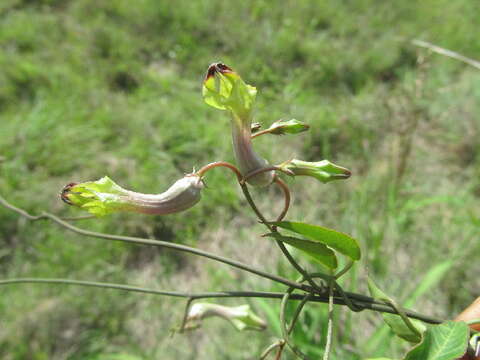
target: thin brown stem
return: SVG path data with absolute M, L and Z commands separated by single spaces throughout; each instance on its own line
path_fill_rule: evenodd
M 188 316 L 192 302 L 196 299 L 192 297 L 190 297 L 190 299 L 189 297 L 185 306 L 184 313 L 184 314 L 180 328 L 179 332 L 182 333 L 185 331 L 185 327 L 187 323 L 188 317 Z
M 233 166 L 235 165 L 223 161 L 219 161 L 217 162 L 210 163 L 204 166 L 199 170 L 196 173 L 197 176 L 202 177 L 204 176 L 206 172 L 214 168 L 219 167 L 225 167 L 229 169 L 235 173 L 239 182 L 243 179 L 243 176 L 237 167 Z
M 278 217 L 276 221 L 278 222 L 283 220 L 287 213 L 288 212 L 291 200 L 290 190 L 285 182 L 277 176 L 275 176 L 275 182 L 282 190 L 284 194 L 285 198 L 285 203 L 284 208 L 281 213 Z
M 276 242 L 279 247 L 284 255 L 290 263 L 306 280 L 311 285 L 307 288 L 303 289 L 309 292 L 313 290 L 317 293 L 323 293 L 323 289 L 322 289 L 312 280 L 308 274 L 296 261 L 291 255 L 282 242 L 276 239 Z M 277 232 L 276 228 L 271 225 L 265 218 L 256 205 L 251 196 L 247 186 L 245 183 L 240 182 L 241 187 L 244 195 L 248 203 L 262 223 L 272 232 Z
M 266 134 L 270 133 L 273 130 L 268 128 L 269 129 L 266 129 L 253 133 L 251 137 L 252 139 L 260 136 Z
M 270 166 L 272 167 L 266 167 L 257 169 L 248 173 L 242 178 L 241 183 L 245 183 L 246 182 L 251 178 L 259 174 L 266 172 L 275 171 L 279 171 L 284 173 L 290 176 L 294 175 L 291 171 L 283 169 L 279 167 L 275 166 Z

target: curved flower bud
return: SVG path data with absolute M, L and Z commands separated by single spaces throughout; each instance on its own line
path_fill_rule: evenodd
M 194 303 L 189 310 L 186 321 L 186 328 L 195 328 L 200 326 L 200 321 L 206 318 L 215 316 L 223 318 L 227 320 L 239 331 L 248 330 L 264 330 L 267 326 L 264 320 L 254 314 L 249 305 L 243 305 L 235 307 L 229 307 L 211 303 Z
M 252 134 L 257 132 L 261 129 L 262 125 L 258 122 L 255 122 L 251 124 L 251 130 Z M 1 162 L 1 158 L 0 160 Z
M 328 160 L 324 160 L 316 162 L 308 162 L 296 159 L 294 159 L 276 166 L 285 172 L 295 176 L 311 176 L 324 183 L 327 183 L 334 180 L 346 179 L 351 176 L 351 172 L 345 168 L 332 163 Z
M 127 211 L 157 215 L 164 215 L 183 211 L 188 209 L 195 205 L 201 198 L 201 190 L 204 186 L 201 178 L 195 175 L 190 174 L 177 181 L 166 191 L 160 194 L 147 194 L 139 193 L 127 190 L 119 186 L 106 176 L 97 181 L 80 183 L 79 184 L 73 183 L 69 184 L 62 190 L 61 199 L 71 205 L 77 206 L 82 208 L 97 216 L 103 216 L 114 212 Z
M 291 134 L 295 134 L 306 131 L 311 127 L 307 124 L 294 119 L 292 119 L 287 121 L 281 120 L 274 122 L 266 131 L 271 134 L 278 135 Z
M 202 92 L 206 103 L 211 106 L 223 110 L 228 110 L 232 115 L 232 140 L 237 163 L 243 175 L 269 167 L 268 162 L 257 154 L 252 147 L 251 135 L 252 110 L 257 92 L 256 88 L 245 83 L 237 73 L 227 66 L 221 63 L 215 63 L 209 66 L 206 77 L 204 81 Z M 273 181 L 274 175 L 274 171 L 265 171 L 249 178 L 247 182 L 254 186 L 264 186 L 268 185 Z

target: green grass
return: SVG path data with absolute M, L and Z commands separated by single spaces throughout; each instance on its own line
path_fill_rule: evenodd
M 349 289 L 366 293 L 365 266 L 384 290 L 401 302 L 408 300 L 428 270 L 450 258 L 454 261 L 446 275 L 411 305 L 421 312 L 446 318 L 452 317 L 478 295 L 475 256 L 479 252 L 480 128 L 478 118 L 480 99 L 480 72 L 456 61 L 415 48 L 408 41 L 416 37 L 480 59 L 477 17 L 480 5 L 473 0 L 406 2 L 285 1 L 281 5 L 266 1 L 221 2 L 216 0 L 163 2 L 154 0 L 93 2 L 85 0 L 4 0 L 0 5 L 0 152 L 0 192 L 11 202 L 35 214 L 47 209 L 62 216 L 79 214 L 59 201 L 58 192 L 67 182 L 99 179 L 106 174 L 124 187 L 144 192 L 161 192 L 185 173 L 214 160 L 232 161 L 228 116 L 203 104 L 200 83 L 209 62 L 223 60 L 259 89 L 256 119 L 266 126 L 280 118 L 296 118 L 312 125 L 309 132 L 295 136 L 255 139 L 256 150 L 276 164 L 294 156 L 308 160 L 328 159 L 351 169 L 354 175 L 349 181 L 322 185 L 309 178 L 290 181 L 295 199 L 289 219 L 309 221 L 348 232 L 361 241 L 364 253 L 363 266 L 357 266 L 343 284 Z M 267 332 L 257 335 L 239 333 L 219 320 L 207 321 L 203 331 L 169 338 L 169 330 L 179 324 L 184 304 L 168 299 L 73 287 L 20 285 L 2 288 L 0 299 L 0 356 L 4 359 L 55 359 L 122 360 L 169 358 L 196 359 L 252 359 L 277 336 L 273 322 Z M 0 210 L 0 277 L 25 276 L 65 277 L 128 283 L 175 290 L 283 289 L 217 264 L 168 251 L 136 247 L 80 237 L 46 222 L 28 223 L 6 210 Z M 86 221 L 79 225 L 93 230 L 179 242 L 205 248 L 295 278 L 296 276 L 270 242 L 257 237 L 263 230 L 246 207 L 231 174 L 216 169 L 209 174 L 201 203 L 186 213 L 164 217 L 121 215 Z M 383 355 L 399 358 L 405 348 L 388 333 L 380 346 L 369 345 L 381 319 L 374 314 L 338 311 L 333 359 L 355 359 Z M 307 307 L 293 339 L 314 358 L 322 353 L 326 323 L 325 307 L 314 305 Z M 253 192 L 269 217 L 279 212 L 281 200 L 275 190 Z M 278 316 L 278 303 L 253 301 L 252 305 L 269 320 Z M 415 84 L 421 83 L 421 95 L 416 95 Z

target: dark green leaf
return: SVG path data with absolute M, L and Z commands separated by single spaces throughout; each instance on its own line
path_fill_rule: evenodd
M 448 321 L 439 325 L 430 326 L 425 333 L 423 341 L 415 347 L 406 355 L 405 360 L 453 360 L 459 358 L 466 352 L 469 335 L 469 327 L 463 322 Z
M 313 241 L 324 244 L 340 253 L 349 257 L 353 260 L 359 260 L 361 256 L 361 252 L 357 240 L 356 240 L 348 235 L 331 229 L 315 225 L 299 222 L 283 221 L 281 222 L 272 222 L 271 224 L 291 231 L 304 236 Z
M 278 233 L 271 233 L 266 236 L 271 237 L 288 244 L 298 249 L 314 260 L 330 269 L 336 269 L 338 265 L 336 256 L 334 252 L 326 246 L 318 242 L 302 239 L 291 237 L 284 236 Z

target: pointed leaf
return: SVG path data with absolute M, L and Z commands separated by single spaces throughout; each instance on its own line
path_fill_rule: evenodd
M 279 222 L 272 222 L 271 224 L 291 231 L 304 236 L 313 241 L 324 244 L 340 253 L 349 257 L 353 260 L 359 260 L 361 256 L 361 252 L 357 240 L 356 240 L 348 235 L 328 228 L 299 222 L 283 221 Z
M 452 260 L 448 260 L 437 264 L 431 268 L 416 286 L 414 291 L 408 295 L 403 305 L 408 308 L 413 306 L 415 302 L 418 298 L 437 285 L 443 278 L 446 272 L 450 269 L 453 264 Z M 366 353 L 371 353 L 381 345 L 379 344 L 385 344 L 389 335 L 389 328 L 385 323 L 385 325 L 376 330 L 369 338 L 364 349 Z
M 416 333 L 406 325 L 402 318 L 398 315 L 393 314 L 383 313 L 382 316 L 385 322 L 391 329 L 396 335 L 403 339 L 413 343 L 419 343 L 422 339 L 421 335 L 427 330 L 426 325 L 422 322 L 418 320 L 414 319 L 409 320 L 418 332 Z M 390 297 L 383 292 L 374 282 L 369 276 L 368 279 L 368 284 L 369 290 L 372 296 L 377 299 L 384 301 L 390 301 Z
M 266 236 L 274 238 L 292 246 L 298 249 L 315 261 L 326 267 L 330 269 L 336 269 L 338 265 L 337 258 L 334 252 L 322 243 L 316 242 L 314 241 L 284 236 L 277 233 L 271 233 L 266 235 Z
M 448 321 L 442 324 L 430 326 L 425 333 L 423 341 L 415 347 L 406 355 L 405 360 L 453 360 L 458 358 L 465 354 L 467 347 L 469 335 L 469 327 L 463 322 Z

